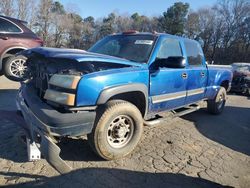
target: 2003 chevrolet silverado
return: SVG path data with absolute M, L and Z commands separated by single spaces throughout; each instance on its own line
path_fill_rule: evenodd
M 26 122 L 25 130 L 32 141 L 38 145 L 43 155 L 59 172 L 64 173 L 69 171 L 70 167 L 59 157 L 60 149 L 56 144 L 63 137 L 73 137 L 79 138 L 84 135 L 88 135 L 88 140 L 94 151 L 103 158 L 109 160 L 120 158 L 125 156 L 134 150 L 139 141 L 143 131 L 143 125 L 152 125 L 163 119 L 165 112 L 173 112 L 174 116 L 179 116 L 199 109 L 198 102 L 207 101 L 208 112 L 215 114 L 221 113 L 224 107 L 226 99 L 226 90 L 229 90 L 232 78 L 232 72 L 225 69 L 207 66 L 201 47 L 196 41 L 167 34 L 153 33 L 140 33 L 131 31 L 108 36 L 98 42 L 87 51 L 77 50 L 45 48 L 35 48 L 26 51 L 22 54 L 28 57 L 27 63 L 29 68 L 29 80 L 22 84 L 17 97 L 17 105 Z

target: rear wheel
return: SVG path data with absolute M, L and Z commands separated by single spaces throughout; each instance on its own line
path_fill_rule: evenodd
M 125 101 L 119 100 L 114 100 L 109 102 L 104 106 L 99 111 L 97 115 L 97 120 L 95 124 L 91 134 L 88 135 L 88 140 L 91 146 L 95 152 L 103 158 L 107 160 L 111 160 L 121 158 L 127 155 L 132 152 L 139 142 L 143 131 L 143 123 L 141 114 L 137 107 L 130 103 Z
M 4 65 L 4 73 L 7 78 L 14 81 L 21 81 L 25 80 L 25 76 L 27 75 L 27 66 L 26 62 L 27 58 L 25 56 L 19 55 L 17 56 L 13 56 L 8 59 Z
M 208 100 L 207 103 L 207 108 L 210 113 L 215 114 L 219 114 L 223 111 L 226 101 L 226 91 L 224 87 L 220 87 L 220 89 L 217 94 L 215 98 L 211 100 Z

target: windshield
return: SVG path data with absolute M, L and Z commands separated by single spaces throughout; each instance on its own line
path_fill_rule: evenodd
M 113 36 L 109 36 L 96 43 L 93 47 L 92 47 L 87 51 L 91 52 L 108 55 L 123 58 L 132 61 L 136 62 L 143 63 L 147 62 L 150 56 L 150 54 L 153 48 L 156 38 L 155 36 L 151 35 L 115 35 Z

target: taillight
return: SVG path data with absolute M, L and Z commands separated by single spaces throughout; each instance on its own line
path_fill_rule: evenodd
M 44 44 L 43 40 L 39 38 L 35 39 L 35 41 L 39 43 L 40 43 L 41 46 L 45 45 Z
M 127 31 L 122 32 L 122 34 L 126 34 L 124 35 L 129 34 L 135 34 L 139 32 L 135 30 L 129 30 Z

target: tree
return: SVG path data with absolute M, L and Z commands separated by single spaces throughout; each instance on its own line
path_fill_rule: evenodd
M 52 0 L 42 0 L 39 5 L 39 9 L 37 17 L 37 21 L 36 25 L 38 28 L 38 34 L 41 35 L 41 36 L 43 40 L 45 45 L 48 45 L 50 41 L 49 38 L 49 31 L 51 24 L 51 14 Z
M 211 8 L 206 8 L 200 9 L 196 12 L 191 12 L 188 16 L 186 24 L 185 32 L 188 37 L 201 40 L 203 44 L 203 50 L 205 54 L 208 61 L 214 61 L 218 64 L 229 64 L 236 61 L 249 61 L 250 54 L 249 49 L 250 13 L 250 2 L 246 0 L 236 0 L 232 1 L 228 0 L 220 0 L 217 5 Z
M 1 0 L 0 3 L 0 13 L 6 16 L 10 16 L 10 17 L 14 16 L 15 11 L 14 10 L 14 0 Z
M 107 35 L 111 34 L 115 32 L 114 25 L 116 17 L 115 13 L 110 13 L 107 18 L 104 18 L 103 21 L 102 25 L 101 25 L 99 30 L 99 34 L 98 38 L 102 38 Z
M 199 21 L 199 17 L 198 13 L 194 12 L 192 12 L 187 16 L 187 20 L 185 26 L 185 32 L 188 38 L 195 39 L 197 38 L 200 32 Z
M 83 20 L 81 16 L 75 13 L 71 13 L 69 14 L 68 14 L 70 21 L 70 27 L 68 32 L 69 36 L 69 39 L 68 46 L 74 48 L 79 48 L 79 49 L 83 48 Z
M 53 46 L 58 47 L 65 46 L 66 40 L 66 33 L 68 29 L 70 21 L 69 21 L 65 11 L 64 7 L 61 3 L 56 1 L 57 2 L 53 2 L 51 6 L 51 20 L 53 36 L 54 42 Z
M 91 46 L 95 41 L 94 35 L 95 31 L 95 21 L 93 17 L 91 16 L 88 17 L 83 20 L 83 48 L 86 49 L 90 48 Z
M 243 43 L 243 38 L 247 39 L 243 36 L 247 36 L 248 35 L 244 32 L 247 32 L 247 28 L 245 31 L 244 27 L 247 22 L 245 22 L 249 19 L 250 15 L 250 4 L 249 0 L 236 0 L 232 1 L 228 0 L 220 0 L 216 6 L 215 5 L 215 9 L 218 14 L 218 15 L 222 21 L 221 24 L 222 29 L 221 46 L 220 54 L 221 55 L 217 56 L 218 61 L 219 59 L 223 59 L 225 63 L 231 63 L 235 61 L 247 61 L 247 59 L 243 58 L 247 56 L 243 53 L 248 53 L 248 50 L 243 50 L 245 45 Z
M 126 31 L 126 30 L 135 29 L 132 26 L 132 21 L 130 17 L 128 16 L 124 16 L 118 15 L 120 16 L 117 16 L 115 23 L 115 32 L 121 32 L 119 33 Z
M 30 8 L 30 2 L 32 1 L 26 0 L 16 0 L 17 4 L 17 14 L 19 15 L 17 15 L 19 19 L 24 20 L 28 20 L 28 16 L 30 15 L 28 15 Z
M 95 24 L 95 20 L 94 17 L 90 16 L 88 17 L 87 17 L 83 20 L 85 23 L 89 23 L 93 28 Z
M 168 33 L 172 34 L 181 35 L 184 33 L 184 27 L 186 19 L 187 13 L 188 13 L 189 5 L 188 3 L 177 2 L 166 11 L 168 12 L 164 12 L 163 15 L 159 19 L 161 30 Z
M 28 27 L 36 32 L 37 32 L 37 28 L 36 26 L 37 20 L 38 4 L 41 3 L 37 0 L 30 0 L 28 1 L 29 7 L 29 11 L 28 11 L 29 13 L 27 21 L 28 21 Z

